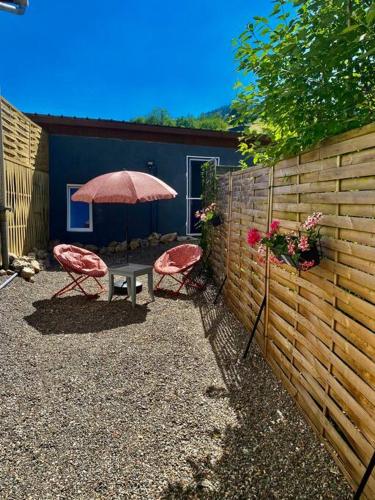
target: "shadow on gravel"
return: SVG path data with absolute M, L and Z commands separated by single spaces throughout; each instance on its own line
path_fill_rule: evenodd
M 257 345 L 253 343 L 247 360 L 242 362 L 241 357 L 248 338 L 247 333 L 241 325 L 227 309 L 222 299 L 214 306 L 215 289 L 210 285 L 205 292 L 194 300 L 200 311 L 205 334 L 210 343 L 226 386 L 212 385 L 206 388 L 205 397 L 218 399 L 227 398 L 237 417 L 238 425 L 226 428 L 221 434 L 222 458 L 215 462 L 209 456 L 203 457 L 199 463 L 190 463 L 194 480 L 189 485 L 178 483 L 170 484 L 163 493 L 162 499 L 288 499 L 297 498 L 312 499 L 319 498 L 344 500 L 351 498 L 350 488 L 328 454 L 322 447 L 303 419 L 292 400 L 276 379 L 266 364 Z
M 143 323 L 146 319 L 148 308 L 147 304 L 138 305 L 133 309 L 129 300 L 120 299 L 116 299 L 109 303 L 102 300 L 88 300 L 82 296 L 74 296 L 61 298 L 41 300 L 33 303 L 35 310 L 32 314 L 24 318 L 27 323 L 44 335 L 79 334 L 85 334 L 105 331 L 122 327 L 131 326 L 132 324 Z

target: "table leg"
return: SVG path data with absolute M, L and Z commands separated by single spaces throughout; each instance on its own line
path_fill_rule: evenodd
M 113 296 L 114 286 L 114 275 L 111 273 L 109 273 L 109 278 L 108 295 L 108 302 L 111 302 Z
M 132 307 L 134 308 L 136 304 L 136 278 L 134 275 L 131 279 L 131 283 L 130 287 L 131 291 L 131 295 Z
M 154 301 L 155 301 L 154 293 L 153 280 L 153 271 L 150 271 L 148 274 L 148 288 L 149 294 L 153 302 Z

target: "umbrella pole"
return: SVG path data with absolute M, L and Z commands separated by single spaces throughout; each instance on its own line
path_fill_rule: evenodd
M 125 230 L 125 239 L 127 243 L 126 252 L 126 264 L 130 263 L 129 262 L 129 256 L 128 254 L 129 250 L 128 233 L 128 209 L 127 205 L 125 205 L 125 209 L 126 213 L 125 218 L 125 225 L 126 223 Z

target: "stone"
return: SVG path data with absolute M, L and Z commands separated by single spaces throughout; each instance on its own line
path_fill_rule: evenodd
M 114 248 L 115 252 L 118 253 L 122 253 L 126 251 L 127 249 L 127 244 L 125 243 L 126 244 L 122 243 L 120 243 L 115 247 Z
M 150 234 L 148 238 L 149 244 L 151 246 L 157 246 L 159 243 L 161 235 L 158 233 L 154 232 Z
M 30 266 L 34 271 L 35 273 L 39 273 L 41 271 L 41 267 L 40 263 L 36 260 L 31 260 L 30 262 Z
M 7 275 L 7 271 L 4 269 L 0 269 L 0 276 L 4 276 Z
M 141 238 L 140 243 L 141 248 L 147 248 L 149 245 L 149 240 L 147 239 L 142 239 Z
M 130 242 L 129 246 L 131 250 L 134 250 L 140 247 L 140 241 L 142 240 L 138 239 L 134 239 Z
M 36 259 L 36 253 L 34 252 L 29 252 L 26 257 L 32 259 Z M 25 256 L 21 257 L 24 258 L 25 258 Z
M 42 260 L 38 261 L 40 267 L 40 271 L 47 269 L 50 267 L 50 263 L 49 260 L 45 259 L 47 260 Z
M 150 241 L 151 240 L 160 240 L 161 234 L 159 233 L 154 232 L 152 233 L 148 236 L 148 240 Z
M 117 241 L 111 241 L 108 245 L 109 248 L 114 247 L 115 247 L 119 244 L 118 243 Z
M 36 252 L 36 256 L 37 258 L 42 260 L 48 258 L 48 252 L 45 250 L 37 250 Z
M 206 490 L 210 491 L 214 491 L 215 489 L 214 484 L 213 486 L 212 482 L 207 479 L 204 479 L 199 483 L 199 487 Z
M 9 268 L 6 272 L 6 274 L 10 276 L 14 274 L 14 273 L 15 272 L 10 269 Z
M 87 244 L 85 247 L 85 249 L 92 252 L 97 253 L 99 249 L 96 245 L 92 244 Z
M 107 247 L 101 247 L 99 250 L 99 254 L 101 255 L 105 255 L 108 251 Z
M 14 260 L 18 258 L 18 256 L 17 255 L 13 253 L 9 253 L 8 258 L 9 256 L 9 263 L 11 264 Z
M 51 240 L 48 245 L 48 250 L 51 251 L 53 250 L 53 248 L 61 243 L 60 240 L 56 239 L 55 240 Z
M 31 267 L 24 267 L 21 271 L 20 276 L 21 274 L 21 277 L 27 280 L 31 280 L 35 273 L 33 268 Z
M 16 259 L 12 261 L 11 267 L 15 272 L 19 272 L 24 268 L 29 266 L 29 261 L 21 258 L 16 258 Z
M 174 233 L 169 233 L 165 234 L 160 237 L 160 242 L 163 243 L 167 243 L 175 241 L 177 238 L 177 232 L 172 232 Z

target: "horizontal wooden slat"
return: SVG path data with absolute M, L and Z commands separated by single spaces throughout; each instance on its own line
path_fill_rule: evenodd
M 325 141 L 319 146 L 296 157 L 283 160 L 268 171 L 265 167 L 257 166 L 236 173 L 219 182 L 218 203 L 229 217 L 221 239 L 214 239 L 213 268 L 227 274 L 226 295 L 229 306 L 247 329 L 253 325 L 265 290 L 269 288 L 267 307 L 257 337 L 268 362 L 305 414 L 306 418 L 334 454 L 334 458 L 354 485 L 358 485 L 375 445 L 375 274 L 375 123 Z M 258 263 L 256 250 L 248 248 L 246 237 L 249 227 L 255 227 L 264 234 L 270 219 L 279 218 L 282 232 L 298 231 L 305 218 L 314 211 L 321 211 L 324 216 L 321 221 L 323 260 L 319 266 L 303 273 L 286 266 L 263 266 Z M 366 498 L 375 498 L 375 477 L 371 477 L 365 493 Z

